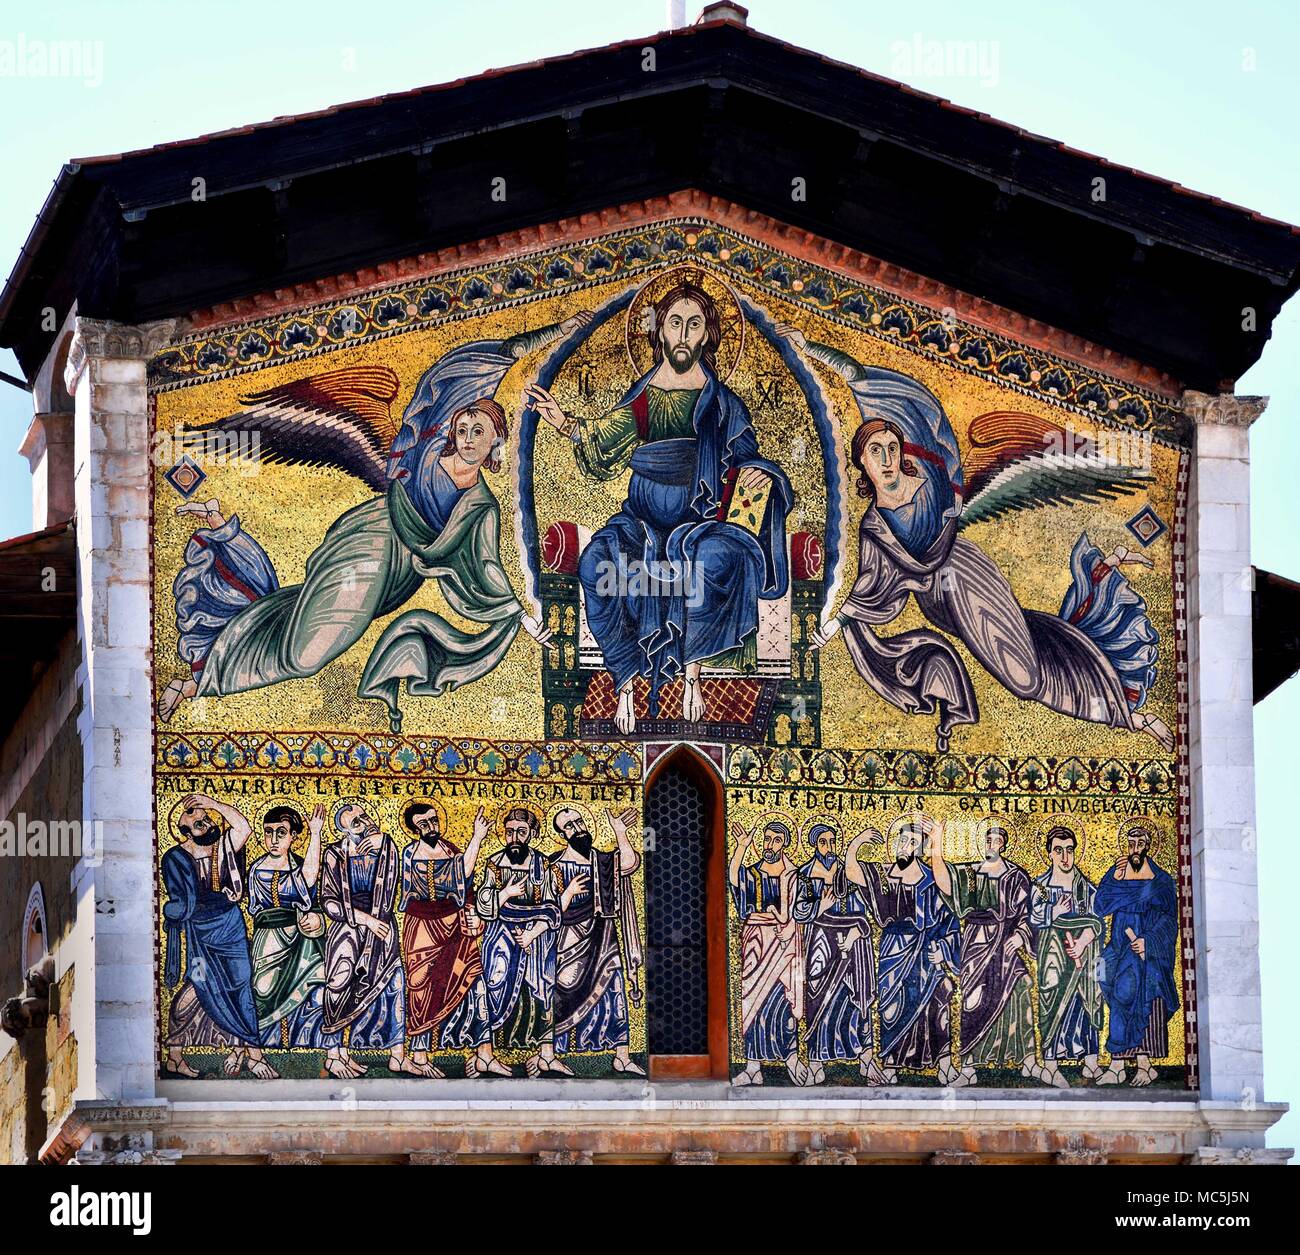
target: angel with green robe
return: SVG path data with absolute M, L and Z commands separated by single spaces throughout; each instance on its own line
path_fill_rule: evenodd
M 897 371 L 862 364 L 833 347 L 809 341 L 793 326 L 777 330 L 803 353 L 841 375 L 862 415 L 850 447 L 860 496 L 870 499 L 860 524 L 858 574 L 840 609 L 813 636 L 820 648 L 841 631 L 855 669 L 878 696 L 908 714 L 936 714 L 936 749 L 945 753 L 954 727 L 979 721 L 979 706 L 966 666 L 948 636 L 956 636 L 985 670 L 1020 700 L 1035 701 L 1070 717 L 1148 734 L 1168 751 L 1175 744 L 1168 725 L 1143 707 L 1156 677 L 1159 637 L 1142 599 L 1120 568 L 1152 565 L 1151 560 L 1120 545 L 1106 555 L 1082 533 L 1073 545 L 1069 563 L 1071 583 L 1056 614 L 1024 608 L 1003 572 L 963 531 L 971 524 L 1050 504 L 1101 501 L 1139 490 L 1150 478 L 1149 469 L 1113 460 L 1088 443 L 1071 453 L 1053 450 L 1066 433 L 1030 415 L 994 412 L 975 420 L 968 435 L 980 456 L 967 477 L 955 435 L 941 403 L 925 385 Z M 883 636 L 877 630 L 899 618 L 912 596 L 931 626 Z
M 234 514 L 227 519 L 216 500 L 179 506 L 177 513 L 197 515 L 201 523 L 187 543 L 183 566 L 173 582 L 180 657 L 188 672 L 167 685 L 158 703 L 159 717 L 166 722 L 184 699 L 238 693 L 314 675 L 360 640 L 371 623 L 401 609 L 428 579 L 435 579 L 451 610 L 482 628 L 468 633 L 430 609 L 407 609 L 387 625 L 363 667 L 357 696 L 386 702 L 393 732 L 401 731 L 400 684 L 405 679 L 408 695 L 435 696 L 482 677 L 500 662 L 521 627 L 543 646 L 551 634 L 517 599 L 499 559 L 500 510 L 483 472 L 499 472 L 508 429 L 505 412 L 493 396 L 508 370 L 525 354 L 590 321 L 585 312 L 559 324 L 501 341 L 472 341 L 449 351 L 424 373 L 398 427 L 389 416 L 399 383 L 388 367 L 354 366 L 282 384 L 241 398 L 245 409 L 212 425 L 219 431 L 258 431 L 265 461 L 335 466 L 367 483 L 378 494 L 337 518 L 306 563 L 303 582 L 281 587 L 271 559 Z

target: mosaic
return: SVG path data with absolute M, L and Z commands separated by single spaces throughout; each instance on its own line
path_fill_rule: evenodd
M 668 221 L 189 337 L 152 361 L 160 1073 L 167 1077 L 639 1077 L 698 1037 L 654 989 L 716 1024 L 734 1086 L 1195 1087 L 1187 847 L 1182 540 L 1187 474 L 1182 416 L 1166 401 L 703 221 Z M 656 775 L 684 743 L 716 772 L 719 806 L 653 804 Z M 718 903 L 727 1005 L 706 1005 L 703 919 L 695 853 L 721 850 L 706 897 Z M 698 847 L 648 821 L 653 813 L 692 816 Z

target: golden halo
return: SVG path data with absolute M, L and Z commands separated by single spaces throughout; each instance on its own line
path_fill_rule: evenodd
M 1127 854 L 1127 844 L 1130 832 L 1139 828 L 1150 836 L 1150 845 L 1146 853 L 1149 860 L 1155 862 L 1162 845 L 1163 835 L 1159 827 L 1144 817 L 1136 816 L 1124 821 L 1118 828 L 1116 840 L 1120 854 Z
M 724 383 L 733 372 L 743 352 L 746 322 L 737 296 L 732 288 L 711 272 L 701 266 L 674 266 L 658 274 L 643 285 L 628 307 L 625 324 L 625 341 L 629 359 L 638 378 L 648 373 L 654 366 L 654 351 L 648 332 L 655 303 L 681 282 L 688 281 L 703 289 L 712 299 L 718 311 L 721 324 L 721 340 L 716 353 L 716 377 Z
M 845 849 L 843 827 L 839 822 L 830 818 L 818 817 L 810 820 L 798 838 L 801 848 L 800 858 L 805 851 L 811 856 L 816 856 L 816 850 L 811 835 L 814 829 L 821 827 L 825 827 L 835 834 L 836 839 L 840 846 L 841 856 Z
M 405 822 L 405 814 L 408 808 L 418 804 L 422 809 L 427 808 L 432 809 L 438 817 L 440 832 L 444 838 L 449 837 L 448 816 L 445 806 L 439 801 L 431 797 L 414 796 L 406 799 L 398 799 L 397 823 L 403 838 L 418 839 L 418 834 L 411 833 Z

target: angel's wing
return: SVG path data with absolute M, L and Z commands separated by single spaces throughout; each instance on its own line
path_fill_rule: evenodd
M 999 411 L 979 416 L 968 429 L 970 451 L 966 460 L 967 496 L 960 523 L 961 528 L 1018 510 L 1048 505 L 1106 500 L 1138 490 L 1152 478 L 1150 468 L 1120 462 L 1099 453 L 1092 441 L 1070 434 L 1056 424 L 1031 415 Z
M 292 463 L 313 466 L 332 465 L 360 479 L 379 493 L 386 489 L 388 450 L 400 425 L 391 412 L 400 385 L 395 372 L 384 366 L 353 366 L 303 378 L 239 397 L 243 409 L 204 428 L 208 431 L 257 433 L 261 459 L 269 464 Z

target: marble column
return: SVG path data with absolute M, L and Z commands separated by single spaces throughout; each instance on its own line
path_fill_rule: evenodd
M 81 710 L 78 723 L 83 755 L 83 817 L 98 835 L 72 873 L 79 906 L 74 938 L 78 995 L 93 1005 L 93 1037 L 81 1042 L 78 1099 L 149 1100 L 155 1092 L 155 943 L 151 720 L 149 499 L 150 441 L 145 361 L 169 340 L 176 326 L 171 322 L 134 326 L 77 317 L 64 378 L 74 402 L 74 498 L 77 525 Z
M 1250 554 L 1249 499 L 1249 426 L 1265 408 L 1267 398 L 1187 392 L 1183 395 L 1184 410 L 1195 424 L 1186 538 L 1190 817 L 1196 987 L 1193 1015 L 1198 1045 L 1199 1085 L 1202 1098 L 1251 1106 L 1263 1100 L 1263 1079 L 1253 741 L 1252 622 L 1253 571 Z M 1240 1135 L 1262 1143 L 1262 1133 Z

